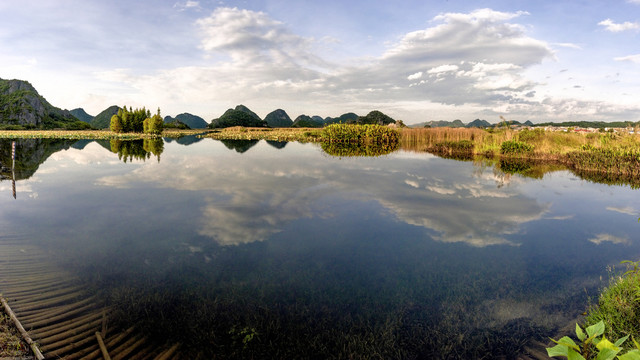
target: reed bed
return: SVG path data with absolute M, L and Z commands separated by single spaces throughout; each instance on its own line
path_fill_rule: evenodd
M 604 133 L 545 132 L 541 129 L 516 131 L 508 129 L 490 131 L 477 129 L 455 128 L 433 128 L 429 129 L 402 129 L 401 149 L 412 151 L 425 151 L 440 155 L 466 154 L 483 155 L 488 157 L 515 158 L 560 162 L 575 170 L 591 172 L 620 174 L 631 178 L 640 176 L 640 139 L 639 135 Z

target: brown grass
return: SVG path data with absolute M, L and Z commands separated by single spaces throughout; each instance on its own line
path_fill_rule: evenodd
M 0 358 L 5 357 L 21 357 L 29 355 L 28 347 L 22 340 L 17 330 L 7 314 L 0 313 Z

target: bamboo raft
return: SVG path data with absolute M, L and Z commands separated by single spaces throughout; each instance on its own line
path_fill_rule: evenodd
M 14 236 L 0 236 L 0 296 L 5 311 L 11 316 L 26 342 L 30 345 L 36 359 L 90 359 L 119 360 L 124 359 L 145 360 L 149 359 L 162 360 L 180 359 L 179 344 L 160 345 L 148 340 L 146 336 L 132 327 L 128 329 L 110 329 L 108 320 L 110 311 L 99 299 L 85 291 L 77 279 L 49 263 L 46 254 L 36 247 L 26 244 L 24 240 Z

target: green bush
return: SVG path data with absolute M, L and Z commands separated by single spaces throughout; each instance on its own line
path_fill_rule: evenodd
M 519 141 L 525 142 L 529 143 L 539 141 L 544 137 L 544 130 L 542 129 L 537 129 L 531 130 L 527 129 L 523 129 L 518 133 L 518 137 Z
M 510 140 L 511 141 L 506 141 L 501 144 L 501 153 L 507 155 L 520 154 L 524 154 L 533 151 L 534 147 L 531 145 L 520 141 Z

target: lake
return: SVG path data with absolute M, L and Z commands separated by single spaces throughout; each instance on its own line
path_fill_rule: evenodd
M 157 341 L 181 342 L 185 358 L 448 358 L 515 357 L 532 339 L 544 341 L 572 322 L 592 304 L 610 276 L 608 268 L 640 257 L 640 192 L 629 185 L 608 185 L 582 179 L 570 171 L 548 167 L 542 171 L 504 171 L 510 167 L 485 161 L 459 161 L 403 150 L 379 157 L 337 157 L 325 154 L 319 145 L 257 141 L 221 141 L 188 137 L 177 140 L 125 142 L 115 141 L 17 140 L 15 164 L 11 158 L 11 140 L 0 140 L 0 248 L 8 234 L 47 253 L 49 261 L 65 269 L 113 308 L 114 322 L 124 327 L 133 324 Z

